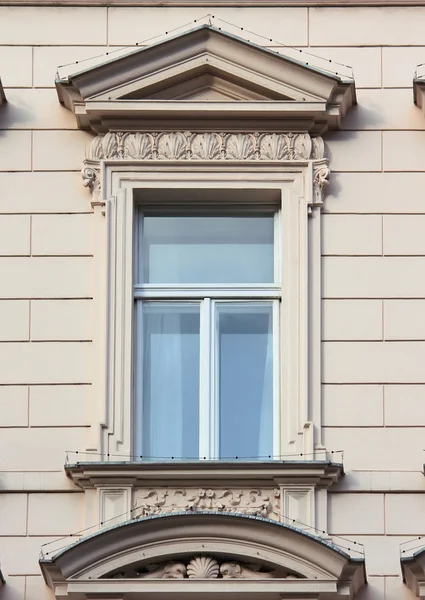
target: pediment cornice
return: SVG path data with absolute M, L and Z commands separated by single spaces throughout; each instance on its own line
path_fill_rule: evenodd
M 74 112 L 79 127 L 101 133 L 150 129 L 166 129 L 167 123 L 179 128 L 186 128 L 185 121 L 191 129 L 222 129 L 226 122 L 236 129 L 245 129 L 248 122 L 256 123 L 250 127 L 275 131 L 296 131 L 320 134 L 330 129 L 338 129 L 341 120 L 350 106 L 356 103 L 354 81 L 316 68 L 224 32 L 210 25 L 204 25 L 151 46 L 129 51 L 126 55 L 110 59 L 98 66 L 70 74 L 56 82 L 60 102 Z
M 135 594 L 143 594 L 150 598 L 178 594 L 204 596 L 228 595 L 233 599 L 258 594 L 263 598 L 279 598 L 319 600 L 330 597 L 352 599 L 365 582 L 364 559 L 354 559 L 330 543 L 292 527 L 265 519 L 222 513 L 179 514 L 134 520 L 85 538 L 53 556 L 42 559 L 40 563 L 46 581 L 60 597 L 100 599 L 106 597 L 131 598 Z

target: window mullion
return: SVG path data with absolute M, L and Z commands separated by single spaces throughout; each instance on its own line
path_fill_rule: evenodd
M 211 298 L 205 298 L 201 303 L 200 345 L 200 381 L 199 400 L 200 404 L 199 409 L 199 457 L 211 458 L 211 438 L 210 415 L 211 395 Z

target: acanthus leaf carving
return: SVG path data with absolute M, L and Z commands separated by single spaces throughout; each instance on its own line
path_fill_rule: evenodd
M 289 160 L 316 160 L 324 158 L 324 146 L 322 138 L 313 138 L 308 134 L 278 133 L 251 133 L 185 132 L 139 132 L 131 133 L 111 132 L 104 135 L 95 136 L 90 147 L 89 159 L 94 160 L 112 159 L 137 160 L 200 160 L 241 160 L 245 161 L 260 160 L 282 161 Z

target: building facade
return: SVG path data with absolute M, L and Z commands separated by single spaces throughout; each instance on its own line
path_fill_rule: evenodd
M 425 446 L 425 256 L 425 108 L 425 2 L 244 0 L 103 1 L 99 0 L 0 0 L 0 593 L 2 600 L 114 600 L 243 597 L 296 600 L 351 598 L 377 600 L 425 598 L 424 450 Z

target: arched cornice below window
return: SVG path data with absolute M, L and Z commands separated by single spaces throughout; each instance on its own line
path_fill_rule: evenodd
M 242 598 L 249 594 L 251 598 L 310 598 L 318 600 L 333 597 L 353 598 L 365 582 L 364 560 L 352 558 L 330 543 L 294 528 L 262 518 L 220 513 L 180 513 L 134 520 L 87 537 L 52 557 L 40 561 L 45 579 L 52 588 L 63 597 L 100 599 L 110 595 L 124 600 L 140 593 L 149 599 L 166 597 L 170 600 L 180 594 L 212 598 L 221 595 Z

